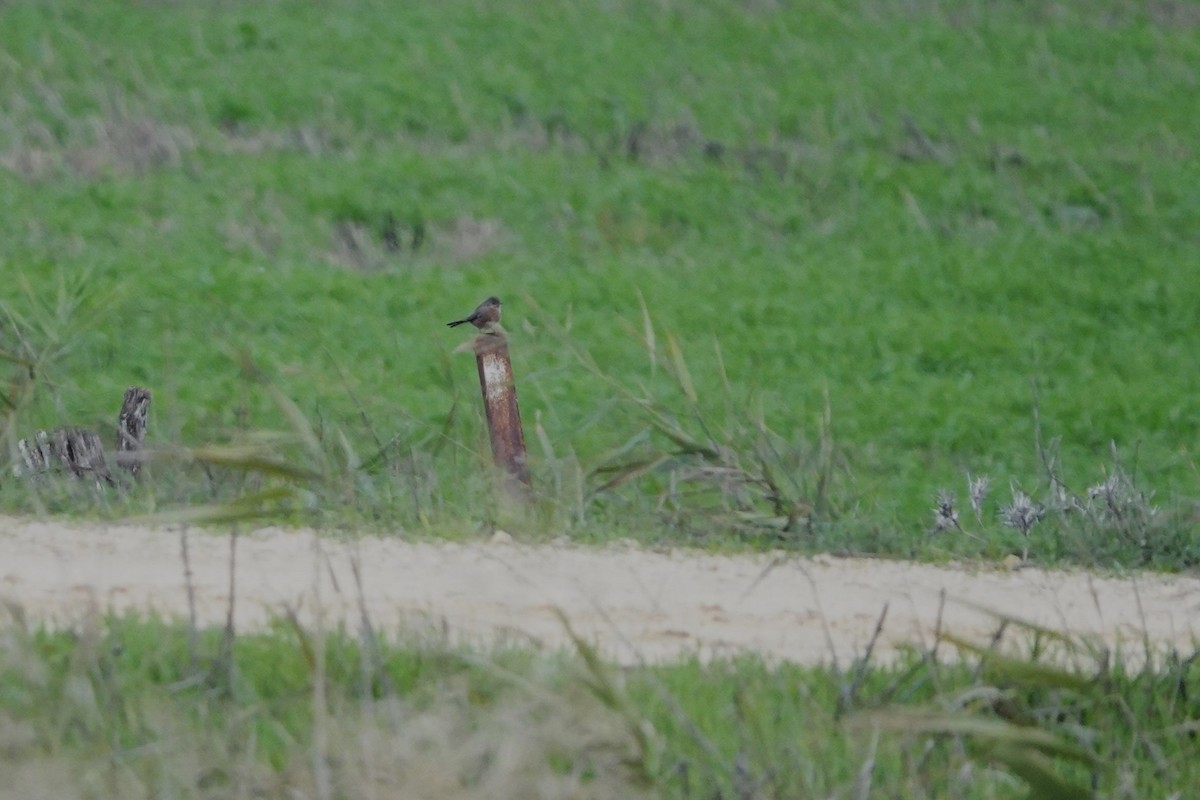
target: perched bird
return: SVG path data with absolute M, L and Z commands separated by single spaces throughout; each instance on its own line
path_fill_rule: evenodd
M 501 302 L 496 296 L 491 296 L 484 301 L 466 318 L 447 323 L 449 327 L 454 327 L 468 322 L 479 329 L 489 328 L 500 321 L 501 313 Z

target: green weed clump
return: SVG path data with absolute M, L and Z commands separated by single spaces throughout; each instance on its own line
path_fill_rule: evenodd
M 769 665 L 754 657 L 619 669 L 605 664 L 579 639 L 574 654 L 553 655 L 516 650 L 476 651 L 431 640 L 382 640 L 370 629 L 319 633 L 284 619 L 271 632 L 249 635 L 127 619 L 92 620 L 59 632 L 27 628 L 16 615 L 0 632 L 0 797 L 44 796 L 309 797 L 735 797 L 784 798 L 808 796 L 1014 798 L 1183 796 L 1199 777 L 1197 654 L 1140 659 L 1138 666 L 1065 635 L 1002 621 L 991 644 L 966 643 L 943 631 L 937 644 L 892 666 L 873 664 L 869 651 L 846 668 Z M 966 660 L 945 659 L 952 644 Z

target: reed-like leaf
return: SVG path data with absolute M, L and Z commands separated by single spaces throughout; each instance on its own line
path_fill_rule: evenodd
M 694 408 L 699 404 L 699 398 L 697 393 L 681 349 L 674 335 L 668 335 L 667 340 L 676 379 L 685 395 Z
M 668 455 L 661 455 L 654 457 L 622 464 L 603 467 L 604 474 L 612 473 L 614 474 L 592 492 L 596 494 L 616 488 L 632 479 L 652 471 L 673 458 Z M 597 470 L 593 475 L 601 471 Z
M 854 726 L 873 727 L 893 732 L 965 736 L 978 743 L 991 746 L 1000 745 L 1031 750 L 1046 755 L 1090 765 L 1099 763 L 1096 756 L 1073 742 L 1040 728 L 1016 725 L 1006 721 L 968 713 L 933 710 L 895 708 L 884 711 L 867 712 L 851 718 L 848 723 Z
M 321 477 L 318 473 L 290 462 L 277 455 L 265 451 L 257 446 L 232 445 L 210 445 L 181 451 L 187 460 L 211 465 L 250 471 L 297 481 L 317 480 Z
M 196 505 L 130 518 L 130 523 L 151 526 L 180 524 L 224 524 L 250 521 L 278 515 L 289 508 L 286 502 L 297 499 L 299 492 L 292 486 L 275 486 L 237 498 L 228 502 Z
M 1027 747 L 1004 743 L 985 749 L 990 759 L 1003 765 L 1010 772 L 1024 780 L 1029 788 L 1028 796 L 1032 800 L 1090 800 L 1096 796 L 1089 788 L 1069 781 L 1057 774 L 1054 770 L 1053 761 L 1042 753 Z
M 321 445 L 320 440 L 307 417 L 291 399 L 274 385 L 268 385 L 267 390 L 276 404 L 280 409 L 292 430 L 297 436 L 310 458 L 320 464 L 324 459 L 324 451 Z
M 990 676 L 1023 686 L 1033 686 L 1066 689 L 1083 692 L 1095 686 L 1094 681 L 1075 672 L 1041 661 L 1034 661 L 1005 654 L 990 647 L 979 645 L 947 632 L 941 637 L 959 649 L 979 656 L 986 672 Z

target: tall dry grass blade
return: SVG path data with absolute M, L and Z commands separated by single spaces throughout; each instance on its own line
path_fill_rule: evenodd
M 723 403 L 724 402 L 726 419 L 734 419 L 736 414 L 733 401 L 732 386 L 727 370 L 719 340 L 714 334 L 712 341 L 714 356 L 714 363 L 720 383 Z M 755 419 L 762 419 L 761 406 Z
M 338 427 L 334 432 L 336 436 L 338 445 L 341 451 L 343 458 L 342 464 L 347 471 L 353 472 L 360 468 L 361 463 L 356 450 L 342 428 Z
M 885 731 L 914 734 L 963 736 L 985 746 L 1007 746 L 1092 766 L 1099 764 L 1099 757 L 1067 739 L 1040 728 L 1018 725 L 1002 720 L 970 714 L 924 709 L 894 709 L 866 712 L 850 717 L 846 723 L 852 727 L 876 729 Z
M 636 450 L 647 443 L 651 434 L 650 430 L 643 428 L 630 437 L 623 443 L 601 454 L 597 459 L 598 463 L 602 465 L 591 472 L 589 477 L 606 472 L 608 468 L 603 466 L 624 460 Z
M 543 456 L 547 461 L 552 463 L 557 461 L 556 452 L 549 434 L 542 423 L 542 414 L 540 409 L 536 409 L 534 417 L 534 434 L 543 452 Z
M 30 368 L 35 367 L 35 362 L 23 357 L 5 350 L 0 350 L 0 359 L 23 367 Z
M 1095 648 L 1082 636 L 1070 634 L 1031 621 L 1008 613 L 998 611 L 986 605 L 962 598 L 957 598 L 952 601 L 957 604 L 977 611 L 993 618 L 1002 623 L 1031 632 L 1041 639 L 1059 642 L 1069 649 L 1081 649 L 1087 652 L 1095 652 Z
M 290 604 L 284 604 L 284 617 L 287 623 L 287 627 L 295 634 L 300 651 L 310 678 L 314 680 L 317 669 L 317 649 L 323 645 L 319 642 L 314 643 L 314 639 L 299 620 L 295 607 Z
M 667 339 L 668 347 L 676 379 L 685 395 L 694 409 L 699 403 L 699 399 L 682 351 L 674 335 L 668 335 Z
M 431 456 L 436 458 L 447 444 L 453 441 L 452 433 L 458 418 L 459 403 L 456 397 L 453 401 L 440 428 L 439 433 L 433 440 L 431 446 Z
M 960 649 L 978 656 L 981 660 L 981 666 L 988 675 L 1023 686 L 1066 689 L 1083 692 L 1096 687 L 1093 680 L 1043 662 L 1005 655 L 992 648 L 973 643 L 947 632 L 943 634 L 943 640 Z
M 661 749 L 649 721 L 640 714 L 627 694 L 614 677 L 610 666 L 604 662 L 595 648 L 575 632 L 564 612 L 556 607 L 554 612 L 583 662 L 586 669 L 584 681 L 599 701 L 622 717 L 637 747 L 638 757 L 635 764 L 639 778 L 645 785 L 653 785 Z
M 651 424 L 663 435 L 676 444 L 681 450 L 683 454 L 697 454 L 709 459 L 719 459 L 720 455 L 719 451 L 711 445 L 703 442 L 687 433 L 673 416 L 660 410 L 655 403 L 638 403 L 647 415 Z
M 599 474 L 616 473 L 596 488 L 591 493 L 595 495 L 616 488 L 630 480 L 653 471 L 663 464 L 672 460 L 672 456 L 662 455 L 654 457 L 618 465 L 607 466 L 592 473 L 593 477 Z
M 288 461 L 255 445 L 210 445 L 179 451 L 152 451 L 151 460 L 184 460 L 212 466 L 224 467 L 256 472 L 266 475 L 300 482 L 318 480 L 323 476 L 311 470 Z
M 871 789 L 876 766 L 876 755 L 878 747 L 879 735 L 877 730 L 871 737 L 867 755 L 859 769 L 856 779 L 853 797 L 857 800 L 869 800 L 871 793 Z
M 830 395 L 827 383 L 823 388 L 823 407 L 819 434 L 820 438 L 818 466 L 818 477 L 816 491 L 812 502 L 817 513 L 822 516 L 829 516 L 832 510 L 832 505 L 829 499 L 829 492 L 833 481 L 835 453 Z
M 1009 744 L 1001 744 L 986 749 L 986 753 L 993 761 L 1001 763 L 1011 772 L 1025 781 L 1029 788 L 1028 798 L 1032 800 L 1095 800 L 1096 796 L 1089 788 L 1070 782 L 1056 774 L 1052 760 L 1042 753 Z
M 285 502 L 300 498 L 299 492 L 292 486 L 276 486 L 246 495 L 225 503 L 202 504 L 129 518 L 131 524 L 158 526 L 177 524 L 211 524 L 249 521 L 278 515 L 292 507 Z
M 643 343 L 649 356 L 651 368 L 651 379 L 657 374 L 658 360 L 657 341 L 652 319 L 645 299 L 640 289 L 637 293 L 642 314 L 643 330 Z
M 297 436 L 310 458 L 319 463 L 324 462 L 324 451 L 321 445 L 320 440 L 307 417 L 299 408 L 294 401 L 273 385 L 268 385 L 266 389 L 283 414 L 292 430 Z

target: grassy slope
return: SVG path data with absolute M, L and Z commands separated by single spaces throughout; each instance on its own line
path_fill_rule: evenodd
M 1110 438 L 1137 454 L 1141 474 L 1164 496 L 1194 492 L 1199 282 L 1195 266 L 1200 224 L 1194 105 L 1200 44 L 1186 14 L 1149 16 L 1122 3 L 1062 3 L 1042 9 L 992 4 L 836 4 L 794 8 L 752 3 L 504 4 L 267 3 L 245 4 L 10 3 L 0 7 L 0 158 L 0 269 L 47 297 L 62 271 L 93 270 L 89 293 L 121 287 L 57 366 L 58 402 L 41 404 L 28 425 L 104 415 L 124 384 L 142 381 L 159 391 L 155 434 L 192 442 L 220 437 L 235 424 L 278 425 L 267 398 L 249 392 L 247 419 L 236 410 L 246 392 L 229 351 L 249 350 L 305 410 L 365 441 L 360 406 L 384 441 L 398 431 L 437 429 L 456 398 L 470 410 L 450 449 L 479 447 L 472 370 L 442 325 L 491 292 L 506 298 L 527 420 L 539 417 L 558 451 L 575 450 L 586 466 L 634 433 L 634 423 L 611 410 L 603 387 L 574 364 L 546 323 L 557 319 L 613 377 L 632 384 L 648 377 L 637 339 L 640 291 L 659 329 L 681 336 L 702 395 L 720 391 L 709 338 L 717 337 L 740 404 L 754 397 L 775 429 L 812 437 L 828 386 L 836 433 L 856 479 L 852 491 L 871 525 L 923 528 L 934 489 L 960 483 L 963 468 L 1033 481 L 1029 376 L 1038 375 L 1046 434 L 1061 435 L 1070 480 L 1095 481 Z M 397 253 L 383 246 L 390 218 L 402 245 Z M 3 300 L 24 310 L 29 300 L 7 289 Z

